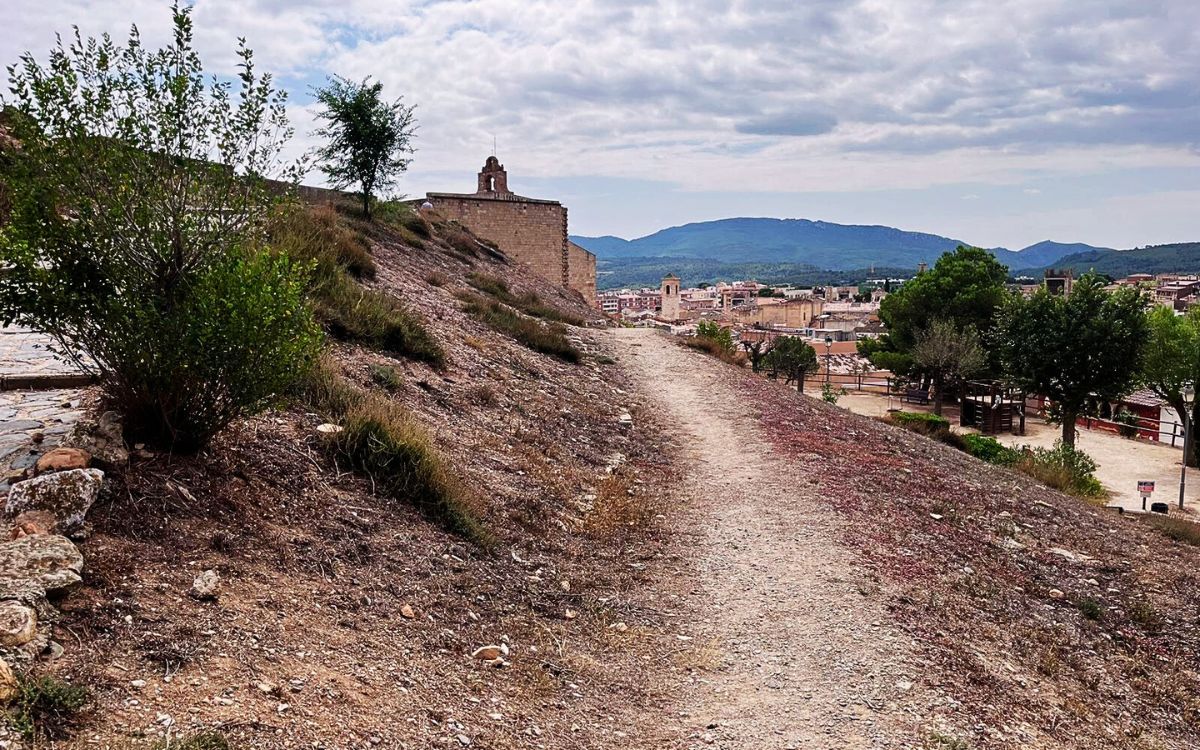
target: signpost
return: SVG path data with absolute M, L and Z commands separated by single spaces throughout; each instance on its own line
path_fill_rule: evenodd
M 1137 484 L 1138 486 L 1138 491 L 1142 499 L 1142 509 L 1144 512 L 1147 508 L 1147 501 L 1155 490 L 1155 482 L 1150 480 L 1139 480 Z

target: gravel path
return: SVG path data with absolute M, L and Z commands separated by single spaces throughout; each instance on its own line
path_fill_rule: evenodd
M 803 474 L 786 458 L 775 454 L 759 430 L 751 404 L 742 402 L 732 385 L 740 374 L 722 363 L 684 349 L 665 336 L 643 329 L 620 329 L 615 334 L 623 361 L 669 421 L 673 420 L 687 449 L 685 532 L 696 539 L 697 580 L 683 600 L 696 629 L 690 644 L 691 678 L 681 690 L 677 716 L 682 716 L 687 736 L 679 738 L 679 747 L 766 748 L 883 748 L 919 746 L 923 736 L 916 728 L 915 652 L 907 636 L 891 625 L 874 582 L 837 541 L 841 521 L 826 513 Z

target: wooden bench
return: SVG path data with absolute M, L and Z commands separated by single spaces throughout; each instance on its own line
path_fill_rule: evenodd
M 902 402 L 913 403 L 917 403 L 924 405 L 929 404 L 929 391 L 918 388 L 906 388 L 902 396 Z

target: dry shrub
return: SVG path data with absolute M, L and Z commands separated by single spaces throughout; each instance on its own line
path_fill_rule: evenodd
M 1200 547 L 1200 524 L 1181 518 L 1155 514 L 1151 514 L 1146 517 L 1149 523 L 1166 536 L 1176 541 Z
M 498 395 L 495 388 L 489 384 L 479 384 L 471 388 L 468 392 L 469 398 L 475 403 L 481 406 L 495 406 L 498 402 Z
M 344 274 L 322 288 L 317 295 L 317 313 L 335 337 L 441 367 L 445 365 L 446 357 L 445 352 L 418 315 L 408 310 L 391 295 L 379 291 L 365 289 Z
M 728 349 L 723 346 L 719 342 L 707 337 L 683 337 L 679 339 L 684 345 L 739 367 L 745 366 L 747 358 L 744 352 Z
M 432 286 L 439 287 L 445 286 L 449 282 L 449 278 L 443 273 L 434 271 L 425 277 L 425 281 Z
M 484 351 L 487 349 L 487 345 L 485 341 L 477 337 L 469 336 L 464 338 L 463 343 L 467 346 L 478 351 Z
M 498 278 L 479 273 L 471 273 L 467 279 L 468 284 L 502 302 L 527 314 L 541 319 L 580 327 L 586 325 L 586 321 L 580 316 L 562 311 L 542 301 L 536 293 L 530 292 L 520 295 L 512 293 L 505 282 Z
M 591 512 L 585 520 L 585 526 L 590 532 L 602 536 L 612 535 L 622 531 L 641 529 L 647 526 L 656 515 L 652 497 L 636 486 L 628 471 L 618 470 L 602 479 L 596 489 L 596 497 Z

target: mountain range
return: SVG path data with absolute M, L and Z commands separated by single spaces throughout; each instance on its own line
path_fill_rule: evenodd
M 679 273 L 689 284 L 753 277 L 763 282 L 825 283 L 860 280 L 872 274 L 908 274 L 922 262 L 932 265 L 941 254 L 970 242 L 943 236 L 876 225 L 849 225 L 802 219 L 740 218 L 693 223 L 665 229 L 633 240 L 612 236 L 571 236 L 573 242 L 597 254 L 600 287 L 656 285 L 665 272 Z M 1200 243 L 1183 243 L 1130 250 L 1121 250 L 1084 244 L 1043 241 L 1016 251 L 1000 247 L 988 249 L 1015 275 L 1039 275 L 1048 267 L 1072 267 L 1078 274 L 1091 270 L 1119 277 L 1135 272 L 1160 273 L 1200 270 Z
M 610 236 L 596 237 L 572 237 L 573 241 L 607 260 L 638 258 L 685 258 L 744 263 L 796 263 L 827 270 L 840 270 L 872 267 L 914 267 L 921 262 L 933 263 L 941 254 L 967 242 L 958 239 L 876 225 L 848 225 L 802 219 L 732 218 L 673 227 L 633 240 Z M 1109 250 L 1082 244 L 1068 244 L 1045 241 L 1016 252 L 1001 247 L 992 249 L 998 260 L 1013 269 L 1044 266 L 1073 253 Z

